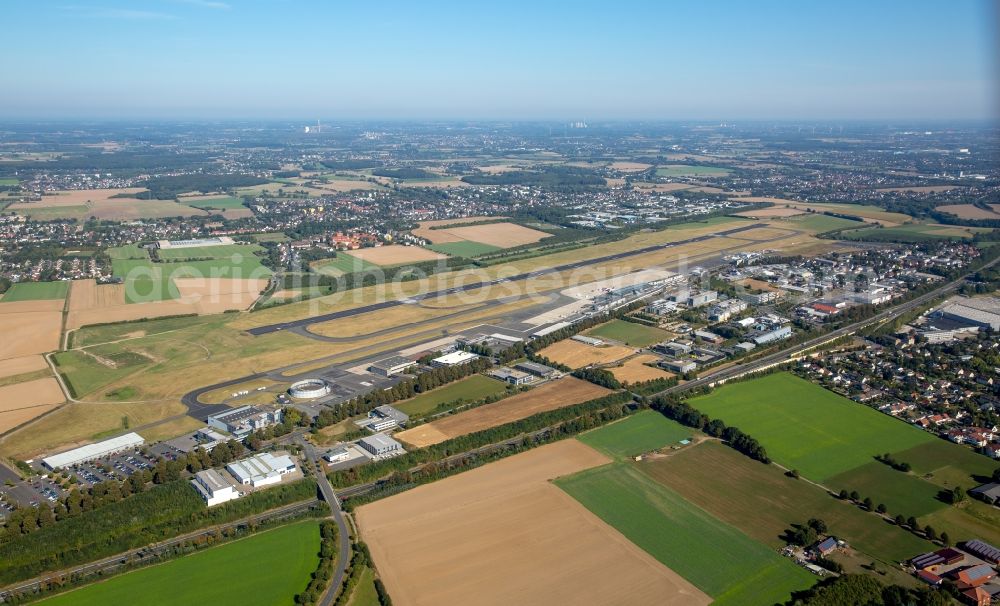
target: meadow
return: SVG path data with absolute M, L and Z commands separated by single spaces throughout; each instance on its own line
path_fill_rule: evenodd
M 230 245 L 207 246 L 184 248 L 176 248 L 159 249 L 157 253 L 161 260 L 171 260 L 218 259 L 229 259 L 237 255 L 244 257 L 255 257 L 254 253 L 264 251 L 260 245 L 228 244 Z
M 295 604 L 294 596 L 305 589 L 317 565 L 320 540 L 317 523 L 302 522 L 267 531 L 150 567 L 131 572 L 41 601 L 46 606 L 80 606 L 140 603 L 149 606 L 210 603 L 225 606 L 278 606 Z M 253 562 L 253 574 L 245 574 L 247 562 Z M 220 579 L 238 579 L 238 586 Z
M 642 348 L 666 340 L 671 335 L 667 331 L 657 328 L 618 319 L 615 319 L 589 330 L 585 334 L 592 337 L 615 340 L 630 346 Z
M 112 260 L 113 274 L 125 281 L 125 299 L 127 303 L 133 303 L 177 299 L 181 295 L 172 280 L 179 278 L 265 278 L 270 275 L 270 271 L 262 265 L 259 258 L 252 254 L 195 261 L 179 261 L 164 263 L 154 263 L 148 259 L 125 258 Z M 242 247 L 249 253 L 248 247 Z
M 842 239 L 865 241 L 893 241 L 913 243 L 929 242 L 944 239 L 969 239 L 980 229 L 973 228 L 937 225 L 915 224 L 908 224 L 894 227 L 876 228 L 867 228 L 845 232 L 841 235 Z
M 326 273 L 336 276 L 373 269 L 379 267 L 360 258 L 352 256 L 345 252 L 338 252 L 336 257 L 315 262 L 312 265 L 312 270 L 318 273 Z
M 15 186 L 19 185 L 19 179 L 15 178 L 0 178 L 0 186 Z
M 502 249 L 500 247 L 467 240 L 462 241 L 428 245 L 427 248 L 437 252 L 451 256 L 456 256 L 470 258 L 494 252 Z
M 685 500 L 680 494 L 655 482 L 629 464 L 618 463 L 587 470 L 555 480 L 557 485 L 639 547 L 715 599 L 713 604 L 768 605 L 787 600 L 792 592 L 810 587 L 817 578 L 764 545 Z
M 900 451 L 937 438 L 903 422 L 845 398 L 789 373 L 775 373 L 760 378 L 723 386 L 709 394 L 689 400 L 692 406 L 713 418 L 720 418 L 728 425 L 735 426 L 757 439 L 764 447 L 771 458 L 783 466 L 798 470 L 809 479 L 822 482 L 831 477 L 871 462 L 876 454 Z
M 39 300 L 54 300 L 65 299 L 69 286 L 69 281 L 56 281 L 54 282 L 23 282 L 13 284 L 2 297 L 0 301 L 7 302 Z
M 850 220 L 817 213 L 808 213 L 810 214 L 800 215 L 786 220 L 801 228 L 818 233 L 822 233 L 835 230 L 853 227 L 864 227 L 864 222 Z
M 673 489 L 687 500 L 728 524 L 735 526 L 753 538 L 775 548 L 785 545 L 782 534 L 794 524 L 801 524 L 811 517 L 823 518 L 833 534 L 846 540 L 855 548 L 871 558 L 890 564 L 931 548 L 929 543 L 907 531 L 887 523 L 877 516 L 836 498 L 813 484 L 788 477 L 779 468 L 757 462 L 716 441 L 706 441 L 683 449 L 668 457 L 645 460 L 636 467 L 659 483 Z
M 483 375 L 475 374 L 461 380 L 394 404 L 395 407 L 409 415 L 423 415 L 434 411 L 439 405 L 458 401 L 469 402 L 475 401 L 488 396 L 497 395 L 505 392 L 507 388 L 506 384 L 498 380 Z
M 695 431 L 675 422 L 654 411 L 646 410 L 637 413 L 629 417 L 579 435 L 577 439 L 595 449 L 617 459 L 633 456 L 675 444 L 681 440 L 691 438 Z

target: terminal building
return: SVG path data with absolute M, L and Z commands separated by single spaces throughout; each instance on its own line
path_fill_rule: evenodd
M 191 482 L 209 507 L 239 498 L 240 494 L 236 491 L 234 486 L 225 479 L 220 472 L 214 469 L 208 469 L 197 472 Z
M 296 467 L 295 463 L 288 455 L 276 456 L 265 452 L 229 464 L 226 468 L 240 484 L 258 487 L 279 483 L 286 474 L 295 471 Z
M 144 444 L 144 439 L 133 431 L 126 434 L 77 448 L 58 454 L 43 458 L 42 463 L 45 467 L 51 470 L 75 465 L 117 453 L 136 450 Z
M 210 427 L 227 432 L 241 440 L 257 430 L 282 422 L 283 418 L 282 410 L 278 408 L 267 410 L 254 406 L 243 406 L 238 408 L 207 416 L 207 423 Z

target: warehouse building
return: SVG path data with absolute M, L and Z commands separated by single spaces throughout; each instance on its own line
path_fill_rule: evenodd
M 51 470 L 71 466 L 121 452 L 134 450 L 144 445 L 144 439 L 133 431 L 126 434 L 95 443 L 87 445 L 48 457 L 42 459 L 42 465 Z
M 476 354 L 464 351 L 456 351 L 431 360 L 431 367 L 438 367 L 455 366 L 468 363 L 480 357 Z
M 375 434 L 360 439 L 357 444 L 374 459 L 380 459 L 400 455 L 405 453 L 400 443 L 390 437 L 383 434 Z
M 560 373 L 557 369 L 538 363 L 526 361 L 514 365 L 514 369 L 547 379 L 555 377 Z
M 995 331 L 1000 330 L 1000 301 L 992 297 L 971 298 L 967 297 L 953 297 L 943 306 L 930 314 L 930 318 L 942 318 L 970 326 L 976 326 L 982 328 L 989 328 Z
M 282 422 L 282 410 L 278 408 L 267 410 L 254 406 L 244 406 L 208 416 L 206 420 L 209 426 L 229 433 L 241 440 L 253 432 Z
M 596 347 L 604 344 L 603 340 L 582 335 L 575 335 L 571 337 L 571 341 L 572 340 Z
M 240 484 L 258 487 L 279 483 L 286 474 L 295 471 L 296 467 L 295 463 L 288 455 L 276 456 L 269 453 L 261 453 L 229 464 L 226 468 Z
M 757 345 L 761 345 L 788 338 L 792 336 L 792 328 L 787 326 L 772 330 L 753 337 L 753 342 Z
M 394 356 L 389 358 L 375 362 L 369 366 L 368 370 L 373 373 L 386 377 L 388 377 L 404 373 L 409 368 L 415 365 L 413 361 L 407 358 L 400 356 Z
M 518 386 L 529 383 L 532 379 L 532 375 L 524 372 L 506 367 L 502 367 L 495 370 L 491 373 L 492 376 L 509 384 Z
M 214 469 L 208 469 L 197 472 L 191 482 L 195 488 L 206 502 L 209 507 L 239 498 L 239 494 L 231 484 L 223 477 L 221 473 Z

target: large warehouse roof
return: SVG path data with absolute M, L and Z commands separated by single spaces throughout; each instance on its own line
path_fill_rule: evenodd
M 112 453 L 140 446 L 144 443 L 144 439 L 133 431 L 126 434 L 50 456 L 43 459 L 43 464 L 50 469 L 55 469 L 94 459 Z

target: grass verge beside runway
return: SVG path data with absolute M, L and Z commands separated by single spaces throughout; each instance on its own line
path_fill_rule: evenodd
M 670 334 L 665 330 L 619 319 L 615 319 L 585 332 L 589 336 L 609 339 L 621 342 L 632 347 L 646 347 L 665 340 Z
M 151 567 L 126 574 L 41 601 L 47 606 L 104 606 L 108 604 L 142 604 L 146 606 L 175 606 L 183 604 L 215 604 L 221 606 L 290 606 L 295 603 L 294 596 L 306 588 L 312 571 L 317 567 L 320 538 L 316 522 L 303 522 L 278 528 Z M 223 579 L 240 579 L 236 582 L 219 582 Z M 252 563 L 253 573 L 247 574 L 247 566 Z
M 507 385 L 501 381 L 479 374 L 468 377 L 456 382 L 421 394 L 413 398 L 394 404 L 394 406 L 405 413 L 413 416 L 426 414 L 432 412 L 441 404 L 456 402 L 460 400 L 463 403 L 475 401 L 486 397 L 503 393 L 507 390 Z
M 791 592 L 808 588 L 817 578 L 767 547 L 688 502 L 679 494 L 659 484 L 628 464 L 620 463 L 584 471 L 555 481 L 557 485 L 594 513 L 652 556 L 716 599 L 714 604 L 767 605 L 788 600 Z

